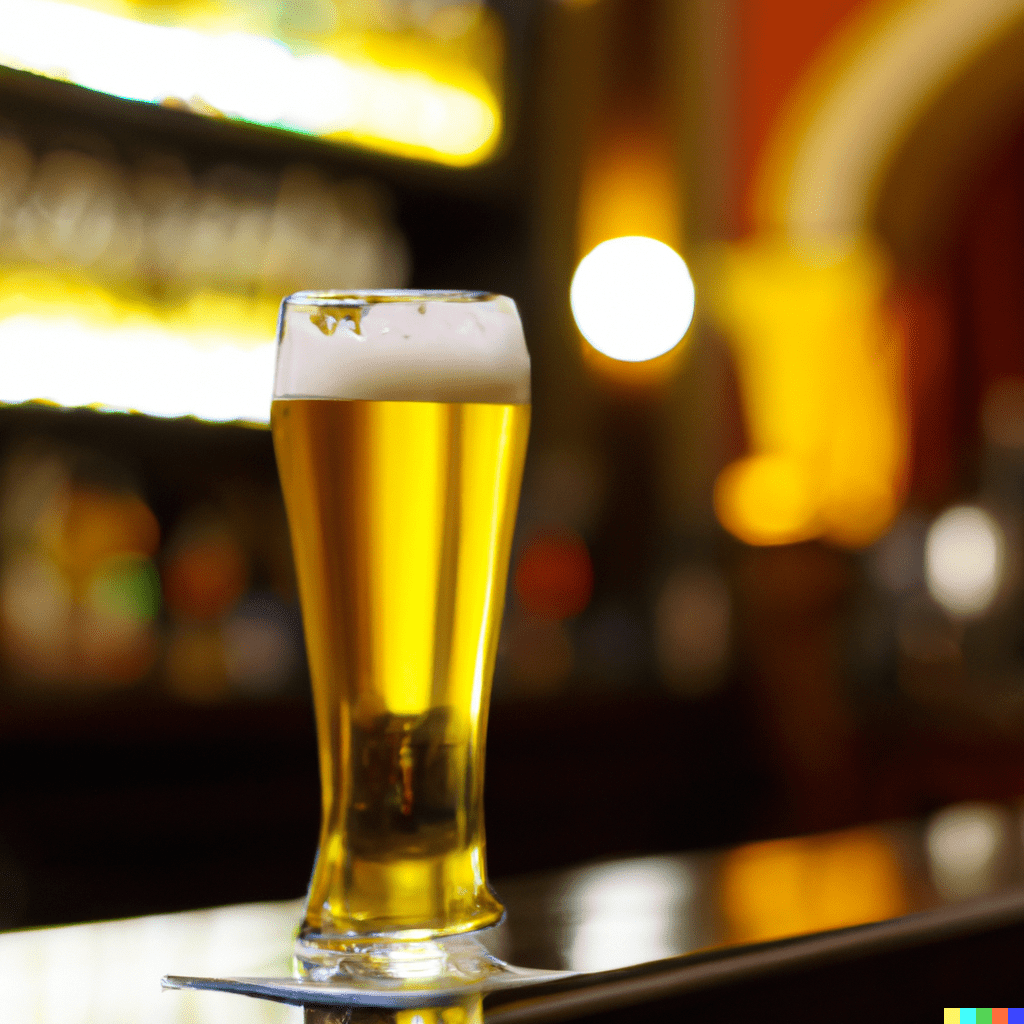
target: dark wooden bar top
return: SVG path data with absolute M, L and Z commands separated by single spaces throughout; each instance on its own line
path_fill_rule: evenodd
M 571 1020 L 613 1022 L 638 1019 L 798 1021 L 933 1020 L 943 1005 L 1020 1004 L 1024 995 L 1024 850 L 1019 807 L 962 803 L 929 818 L 751 844 L 715 851 L 618 859 L 499 881 L 496 886 L 509 911 L 504 923 L 484 936 L 491 951 L 516 965 L 578 971 L 572 978 L 485 997 L 485 1019 L 494 1024 Z M 291 941 L 302 903 L 295 900 L 0 934 L 0 1005 L 9 1024 L 159 1022 L 299 1024 L 303 1009 L 216 992 L 160 992 L 161 975 L 264 976 L 288 974 Z

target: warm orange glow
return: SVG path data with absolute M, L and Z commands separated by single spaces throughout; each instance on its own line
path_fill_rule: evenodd
M 907 450 L 905 401 L 900 382 L 901 342 L 882 302 L 888 278 L 885 262 L 867 245 L 843 243 L 798 246 L 780 241 L 763 241 L 735 247 L 724 254 L 717 277 L 715 310 L 732 343 L 753 457 L 725 469 L 716 488 L 716 506 L 723 526 L 752 544 L 779 544 L 820 536 L 851 548 L 869 544 L 883 533 L 900 507 Z
M 599 128 L 585 156 L 577 217 L 577 255 L 582 259 L 603 242 L 622 237 L 641 236 L 661 242 L 679 253 L 683 253 L 681 187 L 679 168 L 665 126 L 649 113 L 624 108 L 610 113 Z M 646 387 L 667 380 L 678 366 L 687 344 L 676 345 L 667 353 L 639 363 L 610 358 L 580 337 L 585 364 L 597 374 L 620 385 Z M 624 300 L 613 292 L 609 293 L 608 303 Z M 635 302 L 637 297 L 629 296 L 623 301 Z
M 751 456 L 734 462 L 721 473 L 716 483 L 714 497 L 715 509 L 721 523 L 733 534 L 750 545 L 767 545 L 798 542 L 809 539 L 820 532 L 819 495 L 813 479 L 807 468 L 800 460 L 785 454 L 766 454 Z
M 913 3 L 858 3 L 804 68 L 771 118 L 770 135 L 755 157 L 752 185 L 756 241 L 732 252 L 718 311 L 733 340 L 754 453 L 778 455 L 801 462 L 818 493 L 815 534 L 851 548 L 868 544 L 883 533 L 902 503 L 907 449 L 905 401 L 900 380 L 901 344 L 881 310 L 886 274 L 871 240 L 881 184 L 887 180 L 892 163 L 952 80 L 1017 29 L 1021 12 L 1003 1 Z M 729 529 L 746 539 L 765 532 L 755 494 L 738 503 L 721 500 L 740 479 L 719 483 L 720 514 Z M 1000 75 L 975 85 L 974 103 L 962 108 L 996 113 L 1012 101 Z M 989 117 L 957 124 L 944 135 L 978 150 L 995 122 Z M 933 174 L 952 174 L 940 158 Z M 788 539 L 780 529 L 774 543 Z
M 5 660 L 17 675 L 50 687 L 114 687 L 133 684 L 151 670 L 159 651 L 154 623 L 160 607 L 159 576 L 152 558 L 160 542 L 160 529 L 154 514 L 138 494 L 111 490 L 98 484 L 73 484 L 66 464 L 56 453 L 41 457 L 24 453 L 8 465 L 8 487 L 13 489 L 19 521 L 0 565 L 0 640 Z
M 773 125 L 773 134 L 761 154 L 754 183 L 756 215 L 761 230 L 783 229 L 797 238 L 864 232 L 870 224 L 879 184 L 886 178 L 887 166 L 919 122 L 921 114 L 962 68 L 1019 26 L 1020 8 L 1003 0 L 945 0 L 928 3 L 888 0 L 861 4 L 822 47 L 789 94 Z M 985 109 L 991 117 L 974 120 L 989 124 L 1000 100 L 989 97 L 970 109 Z M 968 138 L 980 125 L 958 125 L 949 137 Z M 993 75 L 984 89 L 1005 90 L 1002 77 Z
M 629 362 L 613 359 L 581 339 L 582 364 L 597 377 L 613 382 L 621 393 L 647 394 L 659 387 L 667 386 L 681 365 L 688 350 L 688 344 L 677 345 L 662 355 L 640 362 Z
M 653 238 L 679 251 L 682 247 L 680 185 L 668 140 L 660 126 L 630 118 L 611 120 L 588 154 L 581 184 L 577 228 L 579 256 L 585 255 L 603 241 L 620 236 L 640 235 Z
M 909 908 L 902 870 L 893 846 L 885 836 L 866 828 L 822 837 L 791 839 L 748 845 L 729 852 L 724 859 L 722 874 L 723 911 L 728 923 L 730 941 L 740 943 L 768 941 L 784 937 L 851 926 L 887 919 L 907 912 Z
M 156 518 L 143 500 L 134 494 L 119 495 L 105 491 L 76 488 L 67 496 L 61 509 L 62 529 L 50 538 L 51 546 L 50 554 L 55 563 L 72 583 L 80 588 L 101 562 L 117 554 L 153 555 L 159 546 L 160 530 Z

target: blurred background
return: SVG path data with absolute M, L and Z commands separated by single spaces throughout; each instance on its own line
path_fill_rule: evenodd
M 604 857 L 703 848 L 926 814 L 955 801 L 1011 801 L 1024 795 L 1024 0 L 119 0 L 5 0 L 0 58 L 0 928 L 37 925 L 300 895 L 315 853 L 319 800 L 312 717 L 291 559 L 267 423 L 277 302 L 290 290 L 321 287 L 457 287 L 500 291 L 517 298 L 534 362 L 534 417 L 490 721 L 486 807 L 492 878 Z

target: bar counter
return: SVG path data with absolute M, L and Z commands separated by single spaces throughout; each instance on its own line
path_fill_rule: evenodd
M 574 977 L 485 997 L 485 1019 L 496 1024 L 566 1020 L 623 1021 L 641 1012 L 658 1020 L 936 1020 L 941 1006 L 1022 1003 L 1020 959 L 1024 946 L 1024 855 L 1020 807 L 963 803 L 946 809 L 926 820 L 869 826 L 838 832 L 749 844 L 726 850 L 614 860 L 499 881 L 495 885 L 508 911 L 504 923 L 483 936 L 493 954 L 521 966 L 577 971 Z M 225 993 L 160 991 L 163 974 L 224 977 L 284 976 L 290 973 L 290 947 L 303 902 L 294 900 L 0 934 L 0 1018 L 7 1024 L 234 1024 L 297 1024 L 305 1018 L 303 1008 Z M 346 1013 L 309 1010 L 305 1020 L 343 1021 Z

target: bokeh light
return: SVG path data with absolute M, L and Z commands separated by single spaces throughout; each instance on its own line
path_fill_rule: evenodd
M 86 599 L 87 605 L 102 614 L 114 619 L 124 619 L 133 622 L 145 622 L 154 620 L 159 612 L 161 600 L 159 573 L 153 559 L 129 552 L 118 554 L 106 559 L 99 565 L 88 587 Z
M 738 942 L 768 941 L 791 935 L 848 927 L 898 916 L 908 910 L 908 896 L 897 852 L 887 837 L 870 829 L 856 829 L 817 837 L 788 839 L 745 845 L 727 853 L 723 861 L 722 884 L 723 911 L 729 924 L 730 940 Z
M 84 324 L 73 316 L 46 319 L 26 315 L 0 320 L 0 356 L 11 369 L 0 388 L 0 401 L 16 403 L 40 399 L 69 407 L 91 406 L 108 410 L 135 411 L 163 417 L 195 416 L 212 421 L 268 422 L 275 349 L 256 329 L 234 336 L 213 330 L 204 336 L 184 337 L 153 322 L 141 326 L 106 328 Z
M 532 541 L 520 555 L 514 575 L 515 594 L 525 610 L 543 618 L 558 620 L 578 615 L 589 603 L 593 587 L 593 570 L 589 553 L 585 543 L 576 533 L 543 533 Z
M 743 406 L 743 422 L 751 456 L 725 467 L 716 489 L 716 510 L 724 527 L 749 544 L 784 544 L 821 537 L 846 548 L 865 547 L 882 537 L 901 508 L 906 480 L 909 434 L 902 365 L 904 340 L 886 303 L 891 272 L 885 257 L 868 244 L 833 241 L 819 245 L 763 240 L 725 250 L 712 279 L 711 305 L 730 343 Z
M 670 247 L 654 239 L 641 236 L 624 236 L 603 242 L 588 253 L 577 267 L 570 289 L 570 302 L 577 327 L 591 346 L 611 358 L 628 362 L 642 362 L 664 354 L 681 342 L 693 319 L 695 295 L 692 279 L 684 260 Z
M 3 474 L 4 529 L 0 538 L 0 644 L 5 662 L 23 685 L 85 690 L 135 684 L 149 674 L 158 656 L 157 619 L 160 609 L 160 580 L 154 556 L 160 544 L 160 528 L 152 509 L 129 485 L 102 483 L 103 472 L 89 479 L 69 451 L 30 443 L 8 455 Z M 116 464 L 107 464 L 105 473 L 116 478 Z
M 207 530 L 183 531 L 186 535 L 173 544 L 165 562 L 163 578 L 165 600 L 171 613 L 184 619 L 198 622 L 214 620 L 224 614 L 244 593 L 248 580 L 248 567 L 245 553 L 236 536 L 228 527 L 217 527 Z
M 254 1018 L 240 999 L 206 1007 L 206 999 L 219 1000 L 222 996 L 183 992 L 181 1002 L 170 1003 L 158 980 L 171 964 L 184 974 L 207 976 L 285 974 L 291 969 L 288 956 L 295 919 L 301 914 L 301 904 L 289 901 L 143 917 L 124 921 L 85 924 L 5 933 L 0 944 L 3 1016 L 6 1021 L 32 1021 L 44 1024 L 154 1020 L 169 1022 L 215 1019 L 222 1024 L 238 1024 Z M 255 1019 L 265 1024 L 298 1024 L 302 1019 L 302 1009 L 268 1002 L 260 1005 Z
M 740 539 L 752 545 L 772 545 L 794 543 L 812 538 L 819 530 L 819 514 L 818 494 L 813 480 L 801 461 L 787 453 L 767 453 L 748 457 L 730 464 L 720 474 L 715 486 L 714 501 L 716 513 L 723 526 Z
M 578 871 L 566 893 L 565 902 L 571 916 L 579 919 L 567 955 L 571 969 L 579 971 L 602 971 L 665 958 L 687 950 L 692 947 L 694 927 L 692 907 L 698 887 L 692 866 L 673 857 L 648 857 L 627 861 L 593 865 Z
M 940 896 L 950 902 L 980 896 L 995 889 L 1005 878 L 1009 864 L 1011 836 L 1011 824 L 1008 812 L 999 806 L 979 803 L 965 803 L 946 808 L 934 815 L 928 823 L 925 837 L 931 876 Z
M 1005 540 L 1002 529 L 989 513 L 980 508 L 966 505 L 951 508 L 935 520 L 928 531 L 925 548 L 925 569 L 927 586 L 932 597 L 952 615 L 967 618 L 981 615 L 993 601 L 1002 582 L 1005 566 Z

